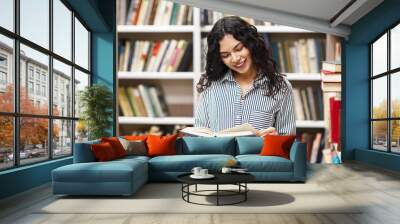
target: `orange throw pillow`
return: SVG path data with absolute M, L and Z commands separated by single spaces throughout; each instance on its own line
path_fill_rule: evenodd
M 265 136 L 264 137 L 263 147 L 261 150 L 260 155 L 265 156 L 280 156 L 289 159 L 290 149 L 296 137 L 295 135 L 267 135 Z
M 178 136 L 178 134 L 174 134 L 176 135 L 161 136 L 151 135 L 148 136 L 146 141 L 148 149 L 148 156 L 155 157 L 153 156 L 170 155 L 175 155 L 176 153 L 175 143 Z
M 138 141 L 138 140 L 142 141 L 146 141 L 146 140 L 148 136 L 144 135 L 140 135 L 136 136 L 132 135 L 133 136 L 123 136 L 124 139 L 131 141 Z
M 111 144 L 107 142 L 103 142 L 103 143 L 96 144 L 92 144 L 91 147 L 91 149 L 96 159 L 96 160 L 101 162 L 104 161 L 109 161 L 117 158 L 117 157 L 113 148 Z
M 118 158 L 125 157 L 126 155 L 126 150 L 125 150 L 117 137 L 103 137 L 101 140 L 101 142 L 106 142 L 110 143 L 110 144 L 114 150 L 117 157 Z

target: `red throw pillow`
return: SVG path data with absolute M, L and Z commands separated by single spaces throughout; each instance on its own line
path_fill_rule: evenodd
M 103 137 L 101 140 L 101 142 L 106 142 L 110 143 L 116 154 L 117 158 L 120 158 L 126 156 L 126 150 L 125 150 L 117 137 Z
M 132 135 L 130 136 L 123 136 L 124 139 L 131 141 L 138 141 L 136 140 L 146 141 L 146 140 L 148 136 L 146 135 L 142 135 L 134 136 L 136 135 Z
M 176 153 L 175 143 L 178 136 L 178 134 L 174 134 L 176 135 L 161 136 L 151 135 L 148 136 L 146 141 L 148 149 L 148 156 L 155 157 L 153 156 L 170 155 L 175 155 Z
M 117 158 L 117 157 L 113 148 L 111 144 L 107 142 L 103 142 L 103 143 L 96 144 L 92 144 L 91 147 L 91 149 L 97 161 L 107 161 L 112 160 Z
M 265 156 L 280 156 L 289 159 L 290 149 L 296 137 L 297 136 L 291 135 L 266 135 L 264 138 L 263 147 L 261 150 L 260 155 Z

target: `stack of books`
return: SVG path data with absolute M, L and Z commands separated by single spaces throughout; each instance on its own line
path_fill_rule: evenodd
M 341 75 L 342 77 L 341 70 L 341 63 L 338 61 L 325 61 L 322 63 L 321 76 L 321 89 L 326 92 L 341 92 Z

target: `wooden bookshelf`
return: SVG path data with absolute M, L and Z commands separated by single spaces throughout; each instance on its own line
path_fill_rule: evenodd
M 133 117 L 119 116 L 119 124 L 124 126 L 163 125 L 173 125 L 178 124 L 189 125 L 193 125 L 194 121 L 193 115 L 196 108 L 197 95 L 195 87 L 199 78 L 202 73 L 202 55 L 204 51 L 202 44 L 202 38 L 212 29 L 211 25 L 201 26 L 201 14 L 200 9 L 194 7 L 193 12 L 192 25 L 117 25 L 117 31 L 119 40 L 154 40 L 177 39 L 185 39 L 193 42 L 193 46 L 191 58 L 192 62 L 190 71 L 180 72 L 153 72 L 131 71 L 118 71 L 119 86 L 125 87 L 142 83 L 147 83 L 156 84 L 164 88 L 169 88 L 166 92 L 167 103 L 172 103 L 169 106 L 179 112 L 179 116 L 175 113 L 166 117 Z M 260 33 L 268 33 L 272 41 L 283 39 L 295 40 L 301 38 L 312 38 L 316 37 L 320 38 L 326 35 L 302 29 L 277 25 L 265 26 L 257 24 L 257 28 Z M 295 87 L 299 82 L 302 86 L 312 85 L 317 86 L 321 79 L 320 73 L 285 73 Z M 315 129 L 324 129 L 327 123 L 323 120 L 297 120 L 296 124 L 298 128 Z M 179 96 L 179 87 L 185 86 L 182 96 Z M 170 87 L 171 83 L 176 86 Z M 191 91 L 187 90 L 191 87 Z

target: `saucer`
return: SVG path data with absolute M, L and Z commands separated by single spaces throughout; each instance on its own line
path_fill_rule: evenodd
M 190 178 L 197 179 L 210 179 L 215 177 L 215 176 L 211 174 L 203 175 L 196 175 L 192 174 L 191 176 L 190 174 Z

